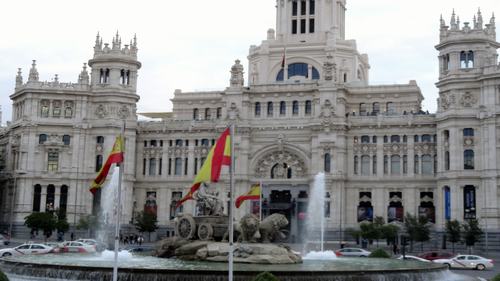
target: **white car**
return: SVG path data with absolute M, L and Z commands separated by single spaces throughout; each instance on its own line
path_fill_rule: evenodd
M 359 248 L 343 248 L 336 251 L 335 250 L 335 254 L 339 257 L 343 256 L 348 257 L 368 257 L 371 253 L 372 252 Z
M 403 256 L 405 257 L 401 256 L 396 259 L 403 260 L 416 261 L 430 263 L 428 262 L 432 262 L 430 261 L 416 256 L 410 255 L 407 255 Z
M 96 251 L 96 246 L 94 245 L 90 245 L 82 242 L 76 241 L 67 241 L 62 244 L 61 252 L 68 253 L 95 253 Z
M 480 256 L 474 255 L 458 255 L 448 259 L 437 259 L 432 262 L 443 264 L 446 265 L 450 268 L 465 269 L 475 269 L 480 270 L 489 269 L 493 268 L 493 260 L 485 258 Z
M 45 254 L 49 253 L 53 251 L 53 247 L 48 246 L 43 244 L 23 244 L 14 248 L 1 249 L 0 252 L 0 257 L 19 256 L 19 255 L 30 254 Z

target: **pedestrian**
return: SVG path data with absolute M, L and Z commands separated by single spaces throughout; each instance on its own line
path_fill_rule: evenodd
M 393 254 L 396 255 L 397 255 L 397 245 L 394 241 L 393 246 Z
M 74 241 L 74 234 L 75 233 L 71 232 L 70 237 L 71 241 Z

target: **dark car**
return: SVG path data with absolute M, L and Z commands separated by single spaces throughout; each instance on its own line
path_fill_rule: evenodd
M 433 251 L 429 252 L 426 252 L 418 255 L 418 257 L 428 260 L 432 261 L 438 259 L 446 259 L 450 258 L 454 256 L 454 254 L 449 252 Z

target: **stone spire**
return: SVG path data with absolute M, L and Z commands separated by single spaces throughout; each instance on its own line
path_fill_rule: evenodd
M 113 38 L 112 45 L 112 50 L 120 50 L 121 48 L 121 39 L 117 30 L 116 36 Z
M 102 49 L 102 37 L 101 39 L 98 31 L 96 38 L 94 49 L 94 51 L 101 51 Z
M 83 63 L 83 67 L 81 73 L 79 75 L 78 80 L 79 84 L 89 84 L 90 78 L 89 79 L 89 74 L 87 70 L 87 64 L 85 63 Z
M 244 83 L 243 70 L 244 69 L 242 65 L 240 64 L 240 60 L 237 59 L 231 69 L 231 73 L 230 86 L 233 87 L 243 87 Z
M 492 15 L 492 16 L 490 20 L 490 24 L 494 26 L 495 24 L 495 16 L 493 12 Z
M 54 79 L 54 84 L 59 84 L 59 79 L 58 74 L 55 74 Z
M 458 29 L 457 28 L 456 21 L 456 17 L 454 9 L 453 10 L 452 15 L 450 21 L 450 26 L 452 30 Z
M 16 87 L 22 86 L 23 82 L 23 80 L 21 68 L 18 68 L 18 71 L 16 77 Z
M 39 81 L 39 74 L 36 67 L 36 60 L 33 60 L 32 64 L 32 68 L 30 70 L 29 75 L 28 82 L 35 82 Z
M 441 13 L 440 18 L 440 26 L 442 29 L 445 28 L 446 25 L 442 15 Z
M 480 8 L 478 8 L 477 17 L 477 29 L 482 29 L 483 27 L 483 19 L 482 14 L 480 10 Z

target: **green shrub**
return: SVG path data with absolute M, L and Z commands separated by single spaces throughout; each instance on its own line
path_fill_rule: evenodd
M 492 280 L 493 281 L 500 281 L 500 274 L 499 274 L 495 276 Z
M 381 249 L 375 249 L 377 250 L 372 251 L 370 255 L 368 256 L 371 258 L 390 258 L 390 256 L 385 250 Z
M 252 280 L 255 281 L 279 281 L 279 279 L 275 276 L 272 274 L 268 272 L 263 272 L 259 274 Z
M 9 280 L 5 274 L 1 271 L 0 272 L 0 281 L 9 281 Z

